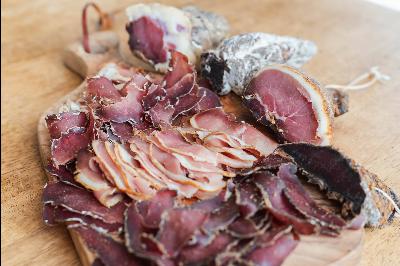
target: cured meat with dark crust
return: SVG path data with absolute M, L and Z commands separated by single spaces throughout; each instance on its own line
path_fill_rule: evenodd
M 266 207 L 272 214 L 275 218 L 283 223 L 288 225 L 292 225 L 295 230 L 299 233 L 308 235 L 316 232 L 316 226 L 308 221 L 305 216 L 295 209 L 293 205 L 289 201 L 284 193 L 285 184 L 280 179 L 270 173 L 266 172 L 261 172 L 253 175 L 254 181 L 260 190 L 263 196 Z
M 342 218 L 338 216 L 333 213 L 331 213 L 320 207 L 317 204 L 311 197 L 300 182 L 296 174 L 297 169 L 295 165 L 291 164 L 284 164 L 280 166 L 277 176 L 285 183 L 284 193 L 287 197 L 291 203 L 295 208 L 309 219 L 313 220 L 321 226 L 321 230 L 325 230 L 325 233 L 329 233 L 338 234 L 343 227 L 345 227 L 346 223 Z
M 321 147 L 309 144 L 301 143 L 280 145 L 276 152 L 292 160 L 298 167 L 308 178 L 310 182 L 316 184 L 327 193 L 328 197 L 338 200 L 342 203 L 342 216 L 349 218 L 362 214 L 366 217 L 367 225 L 375 227 L 387 223 L 395 210 L 393 203 L 398 205 L 397 195 L 375 175 L 371 173 L 364 168 L 331 147 Z M 389 201 L 388 197 L 393 199 Z
M 307 142 L 322 145 L 328 145 L 332 137 L 332 113 L 329 101 L 323 90 L 318 83 L 295 69 L 287 66 L 277 65 L 273 65 L 262 69 L 253 77 L 243 94 L 243 99 L 244 103 L 249 109 L 257 120 L 268 127 L 273 131 L 280 141 L 297 142 Z

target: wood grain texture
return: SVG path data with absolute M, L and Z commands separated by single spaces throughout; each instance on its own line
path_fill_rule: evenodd
M 7 265 L 80 265 L 69 236 L 63 227 L 48 228 L 42 223 L 40 198 L 45 180 L 39 157 L 36 127 L 40 114 L 58 99 L 80 84 L 81 79 L 63 66 L 60 55 L 66 44 L 73 42 L 80 36 L 80 11 L 85 1 L 60 0 L 56 1 L 42 0 L 33 1 L 21 0 L 7 0 L 1 2 L 2 12 L 2 55 L 1 59 L 2 87 L 1 127 L 2 131 L 1 206 L 1 262 Z M 400 17 L 398 13 L 362 1 L 330 0 L 202 1 L 176 1 L 163 2 L 180 6 L 189 3 L 226 15 L 232 26 L 232 33 L 251 31 L 262 31 L 297 36 L 314 40 L 320 48 L 318 55 L 303 69 L 324 84 L 331 83 L 346 83 L 372 66 L 379 65 L 383 71 L 391 76 L 392 80 L 382 85 L 377 85 L 367 91 L 352 92 L 350 98 L 351 109 L 349 113 L 335 120 L 334 145 L 353 158 L 381 176 L 391 186 L 400 192 L 400 62 L 400 40 L 398 36 L 400 29 Z M 400 239 L 400 224 L 398 220 L 390 226 L 381 229 L 367 230 L 361 265 L 399 265 L 398 246 Z M 107 10 L 119 9 L 137 1 L 122 0 L 114 1 L 96 1 Z

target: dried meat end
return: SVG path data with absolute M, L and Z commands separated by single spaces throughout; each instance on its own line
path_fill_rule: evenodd
M 320 224 L 322 233 L 335 235 L 339 233 L 341 229 L 345 227 L 346 223 L 341 217 L 322 208 L 314 201 L 305 189 L 301 183 L 296 175 L 297 169 L 294 164 L 288 163 L 290 164 L 284 164 L 280 166 L 277 175 L 285 184 L 284 192 L 287 197 L 293 206 L 300 212 L 309 220 L 316 223 Z
M 396 206 L 398 202 L 396 194 L 375 175 L 371 173 L 364 168 L 331 147 L 323 147 L 302 143 L 296 144 L 287 144 L 279 146 L 277 150 L 278 153 L 290 159 L 299 167 L 312 183 L 318 184 L 320 188 L 324 190 L 331 197 L 342 202 L 342 217 L 351 218 L 360 214 L 365 215 L 367 225 L 374 227 L 382 225 L 388 222 L 390 218 L 396 211 Z
M 332 111 L 328 100 L 323 91 L 316 82 L 297 70 L 288 66 L 280 65 L 273 65 L 262 69 L 252 78 L 243 95 L 243 100 L 245 104 L 250 110 L 256 119 L 268 127 L 277 135 L 279 140 L 284 140 L 290 142 L 307 142 L 322 145 L 328 145 L 332 137 Z

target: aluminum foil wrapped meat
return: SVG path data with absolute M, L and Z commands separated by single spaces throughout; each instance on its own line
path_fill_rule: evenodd
M 229 26 L 227 22 L 223 17 L 213 13 L 201 10 L 193 6 L 188 6 L 181 9 L 156 3 L 150 4 L 137 4 L 129 7 L 125 10 L 129 20 L 126 26 L 129 40 L 123 40 L 120 45 L 120 53 L 125 60 L 134 65 L 143 67 L 148 70 L 156 70 L 160 72 L 166 72 L 171 58 L 171 50 L 176 50 L 187 56 L 192 64 L 196 64 L 199 60 L 201 53 L 209 49 L 215 48 L 226 36 L 229 30 Z
M 250 81 L 255 73 L 264 67 L 273 64 L 285 64 L 294 67 L 299 68 L 313 57 L 317 51 L 317 47 L 313 42 L 286 36 L 281 36 L 270 34 L 257 32 L 255 33 L 247 33 L 234 36 L 225 40 L 214 50 L 203 53 L 201 57 L 201 63 L 202 75 L 208 79 L 217 93 L 224 95 L 228 93 L 232 90 L 238 95 L 242 95 L 245 87 Z

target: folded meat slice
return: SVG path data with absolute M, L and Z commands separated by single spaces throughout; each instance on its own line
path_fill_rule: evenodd
M 113 103 L 109 105 L 103 106 L 96 112 L 98 116 L 105 121 L 111 121 L 119 123 L 130 121 L 136 124 L 139 124 L 143 118 L 144 111 L 141 102 L 146 93 L 144 86 L 148 81 L 145 77 L 138 73 L 133 75 L 131 80 L 125 84 L 120 93 L 124 95 L 118 102 Z
M 332 137 L 332 122 L 333 114 L 328 99 L 323 90 L 316 81 L 295 69 L 291 67 L 283 65 L 273 65 L 264 68 L 254 75 L 243 94 L 243 99 L 244 103 L 252 113 L 255 118 L 270 129 L 280 141 L 297 142 L 306 142 L 321 145 L 328 145 Z
M 62 182 L 52 182 L 45 186 L 42 198 L 43 204 L 49 204 L 53 206 L 60 206 L 72 212 L 83 214 L 110 224 L 119 223 L 123 223 L 123 213 L 126 207 L 124 200 L 110 208 L 103 206 L 93 195 L 90 191 L 72 186 L 66 184 Z
M 255 148 L 259 152 L 263 155 L 267 155 L 271 153 L 275 149 L 277 145 L 275 141 L 271 139 L 250 125 L 244 122 L 239 122 L 231 115 L 224 112 L 222 108 L 214 108 L 199 113 L 191 117 L 190 122 L 191 126 L 196 129 L 204 131 L 219 132 L 223 132 L 239 141 L 242 145 L 246 146 L 251 146 Z
M 261 172 L 253 175 L 254 181 L 260 190 L 263 196 L 266 207 L 276 219 L 283 223 L 288 225 L 292 225 L 295 230 L 301 234 L 305 234 L 307 235 L 312 234 L 316 232 L 316 225 L 308 221 L 305 216 L 295 209 L 286 197 L 283 191 L 285 187 L 284 183 L 280 179 L 268 172 Z
M 75 180 L 86 188 L 93 191 L 96 198 L 105 206 L 110 207 L 116 204 L 121 201 L 123 197 L 121 193 L 119 193 L 117 189 L 109 183 L 103 175 L 97 163 L 94 155 L 88 151 L 84 150 L 79 153 L 77 157 L 76 167 L 76 171 Z
M 158 143 L 162 148 L 171 152 L 183 155 L 188 156 L 199 162 L 206 162 L 212 165 L 217 165 L 217 156 L 215 152 L 213 152 L 201 145 L 188 143 L 181 135 L 178 131 L 170 130 L 171 129 L 166 129 L 162 131 L 158 131 L 154 132 L 154 136 Z

